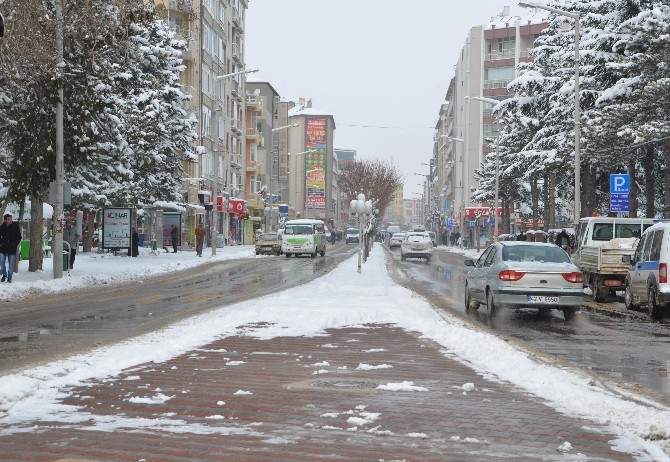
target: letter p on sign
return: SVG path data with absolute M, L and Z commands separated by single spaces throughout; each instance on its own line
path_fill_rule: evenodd
M 610 174 L 610 194 L 630 194 L 630 174 Z

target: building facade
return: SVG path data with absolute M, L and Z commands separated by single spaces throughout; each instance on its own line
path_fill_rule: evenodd
M 246 132 L 245 102 L 245 84 L 246 78 L 244 61 L 246 0 L 154 0 L 155 4 L 179 39 L 187 40 L 188 49 L 183 55 L 185 70 L 180 77 L 184 92 L 191 96 L 191 109 L 198 117 L 198 161 L 183 166 L 186 176 L 182 189 L 184 206 L 190 211 L 187 226 L 193 227 L 196 220 L 214 220 L 212 229 L 229 243 L 244 242 L 243 233 L 246 206 L 244 202 L 244 164 Z M 220 212 L 211 215 L 207 213 L 216 197 L 221 197 Z M 237 213 L 239 201 L 243 203 L 241 213 Z M 235 205 L 235 210 L 229 206 L 232 201 Z
M 490 151 L 499 130 L 497 122 L 491 115 L 493 104 L 466 99 L 473 96 L 502 100 L 509 97 L 507 86 L 516 76 L 516 67 L 519 63 L 531 61 L 530 52 L 536 38 L 547 25 L 542 14 L 528 17 L 510 16 L 509 7 L 505 7 L 501 13 L 491 19 L 488 25 L 474 27 L 470 30 L 455 66 L 455 74 L 451 80 L 445 98 L 446 102 L 440 106 L 438 121 L 435 128 L 433 159 L 431 163 L 430 214 L 444 216 L 443 227 L 450 218 L 453 223 L 452 231 L 458 229 L 464 237 L 474 238 L 473 225 L 475 218 L 471 211 L 477 206 L 490 207 L 494 204 L 472 204 L 472 192 L 478 185 L 474 178 L 474 174 Z

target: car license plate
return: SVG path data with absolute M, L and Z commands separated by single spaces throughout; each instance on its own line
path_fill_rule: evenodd
M 539 303 L 554 304 L 558 304 L 559 302 L 559 298 L 561 297 L 555 296 L 536 296 L 528 295 L 528 303 Z

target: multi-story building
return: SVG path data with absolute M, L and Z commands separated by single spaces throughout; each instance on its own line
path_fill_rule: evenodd
M 248 4 L 247 0 L 154 0 L 159 10 L 164 12 L 165 18 L 178 37 L 187 41 L 188 49 L 183 57 L 186 68 L 181 78 L 184 91 L 192 96 L 191 108 L 198 118 L 198 161 L 184 166 L 187 177 L 183 185 L 183 201 L 190 211 L 188 220 L 194 222 L 198 214 L 205 214 L 201 202 L 214 202 L 214 197 L 223 197 L 222 213 L 217 214 L 216 230 L 230 242 L 242 242 L 242 221 L 246 212 L 236 213 L 229 207 L 230 201 L 235 203 L 236 211 L 240 200 L 244 200 L 244 193 L 245 111 L 244 17 Z
M 420 197 L 415 199 L 403 199 L 404 213 L 406 228 L 410 228 L 415 225 L 424 225 L 423 212 L 423 201 Z
M 289 108 L 288 112 L 289 124 L 299 124 L 297 130 L 304 136 L 290 136 L 289 141 L 289 152 L 293 153 L 289 161 L 289 169 L 291 176 L 289 183 L 289 202 L 293 201 L 292 206 L 296 217 L 322 219 L 334 222 L 338 218 L 339 202 L 339 193 L 335 179 L 335 162 L 333 138 L 335 123 L 332 115 L 312 108 L 311 100 L 305 102 L 302 98 L 297 106 L 294 102 L 289 102 Z
M 542 14 L 526 17 L 510 16 L 509 7 L 505 7 L 501 13 L 491 19 L 489 24 L 471 28 L 455 67 L 455 76 L 451 79 L 445 99 L 446 103 L 441 106 L 434 136 L 434 161 L 433 190 L 437 200 L 433 200 L 431 205 L 438 204 L 447 218 L 452 218 L 463 236 L 472 239 L 473 208 L 477 206 L 490 206 L 494 204 L 473 204 L 471 200 L 472 191 L 477 185 L 473 175 L 483 161 L 499 131 L 496 121 L 491 115 L 492 104 L 466 99 L 466 95 L 501 100 L 509 97 L 507 86 L 516 76 L 516 65 L 532 59 L 529 54 L 537 37 L 547 24 Z

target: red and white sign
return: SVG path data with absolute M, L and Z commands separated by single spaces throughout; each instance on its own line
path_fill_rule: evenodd
M 245 207 L 245 201 L 242 199 L 229 199 L 229 212 L 237 214 L 241 218 L 246 218 Z
M 465 213 L 466 217 L 472 219 L 476 218 L 476 212 L 478 211 L 481 217 L 488 217 L 490 209 L 489 207 L 465 207 Z M 502 207 L 498 207 L 498 217 L 502 217 Z
M 229 210 L 229 205 L 228 198 L 226 197 L 221 196 L 217 196 L 217 212 L 228 212 Z

